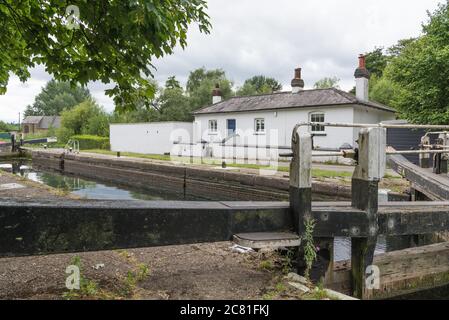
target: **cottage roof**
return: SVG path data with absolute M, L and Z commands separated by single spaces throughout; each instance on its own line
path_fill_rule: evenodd
M 61 117 L 59 116 L 28 116 L 23 120 L 22 124 L 36 124 L 38 125 L 40 129 L 48 129 L 51 127 L 55 128 L 59 128 L 61 123 Z
M 28 116 L 21 122 L 24 124 L 39 124 L 42 118 L 42 116 Z
M 216 113 L 245 112 L 282 109 L 314 107 L 348 105 L 362 105 L 390 112 L 395 112 L 394 110 L 382 104 L 371 101 L 362 101 L 358 99 L 353 95 L 335 88 L 323 89 L 303 90 L 297 93 L 285 92 L 239 97 L 233 97 L 229 99 L 206 107 L 196 111 L 194 114 L 199 115 L 203 114 Z

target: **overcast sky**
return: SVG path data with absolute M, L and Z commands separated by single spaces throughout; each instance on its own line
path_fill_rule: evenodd
M 155 62 L 157 69 L 155 73 L 156 78 L 162 85 L 168 76 L 175 75 L 184 84 L 191 70 L 200 67 L 224 69 L 236 86 L 241 85 L 245 79 L 258 74 L 274 77 L 284 84 L 284 90 L 289 90 L 294 68 L 299 66 L 303 68 L 303 78 L 308 89 L 319 79 L 328 76 L 336 76 L 341 79 L 340 87 L 348 91 L 354 84 L 353 74 L 356 67 L 358 54 L 372 50 L 376 46 L 388 47 L 394 44 L 400 39 L 418 36 L 421 32 L 421 23 L 427 20 L 426 10 L 433 11 L 441 0 L 256 0 L 209 0 L 209 13 L 213 27 L 211 34 L 205 35 L 198 32 L 196 26 L 192 26 L 188 39 L 188 46 L 185 50 L 177 49 L 173 55 Z M 9 121 L 17 121 L 19 112 L 23 112 L 27 105 L 33 103 L 35 96 L 51 77 L 45 71 L 44 67 L 39 67 L 31 71 L 32 76 L 26 83 L 22 83 L 15 77 L 11 78 L 6 95 L 0 96 L 0 120 Z M 104 86 L 100 84 L 91 84 L 89 88 L 99 103 L 111 112 L 114 107 L 112 101 L 104 95 Z

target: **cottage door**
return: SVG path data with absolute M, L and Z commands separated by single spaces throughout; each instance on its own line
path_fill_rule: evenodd
M 236 120 L 234 119 L 227 119 L 227 132 L 228 136 L 233 135 L 235 133 L 236 129 Z

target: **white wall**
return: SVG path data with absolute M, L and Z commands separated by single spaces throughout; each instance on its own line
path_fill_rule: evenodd
M 360 123 L 378 123 L 385 120 L 394 119 L 394 114 L 371 108 L 351 105 L 347 106 L 339 106 L 315 108 L 304 108 L 292 110 L 262 111 L 196 115 L 194 126 L 194 141 L 198 144 L 201 140 L 208 142 L 205 148 L 211 148 L 214 157 L 223 158 L 231 158 L 265 159 L 278 160 L 278 153 L 285 153 L 290 151 L 283 149 L 291 146 L 291 137 L 294 126 L 300 122 L 310 122 L 310 113 L 319 112 L 325 113 L 325 122 Z M 347 143 L 355 147 L 358 131 L 352 128 L 344 128 L 326 127 L 324 134 L 314 136 L 314 148 L 338 148 Z M 227 136 L 226 119 L 236 119 L 236 132 L 239 136 L 227 141 L 225 147 L 219 144 Z M 254 122 L 256 118 L 265 118 L 265 134 L 256 134 L 254 128 Z M 217 133 L 208 132 L 208 120 L 217 120 Z M 336 157 L 320 157 L 313 160 L 326 161 L 330 160 L 337 161 Z M 207 151 L 198 149 L 194 156 L 205 156 Z M 268 146 L 275 147 L 271 149 L 262 148 Z M 236 148 L 230 147 L 233 145 L 241 146 Z M 300 130 L 311 130 L 305 127 Z M 256 144 L 260 148 L 255 148 Z
M 354 106 L 350 105 L 316 108 L 303 108 L 294 110 L 260 111 L 250 112 L 197 115 L 194 123 L 180 122 L 169 122 L 130 124 L 111 124 L 110 131 L 111 150 L 116 151 L 152 154 L 162 154 L 169 153 L 176 156 L 181 156 L 209 157 L 231 159 L 278 160 L 280 153 L 288 153 L 291 145 L 291 137 L 294 126 L 300 122 L 310 122 L 310 113 L 317 112 L 325 113 L 325 122 L 362 123 L 378 123 L 382 121 L 394 119 L 394 114 L 379 110 L 362 106 Z M 314 147 L 329 148 L 338 148 L 347 142 L 354 147 L 358 134 L 359 129 L 326 127 L 324 134 L 314 136 Z M 227 140 L 223 146 L 221 142 L 227 137 L 226 119 L 235 119 L 237 137 Z M 265 122 L 265 133 L 255 133 L 254 122 L 256 118 L 263 118 Z M 208 132 L 208 120 L 217 120 L 217 133 Z M 317 161 L 340 160 L 336 157 L 321 157 L 313 159 Z M 306 126 L 300 130 L 310 130 Z
M 244 112 L 240 113 L 197 115 L 195 121 L 195 141 L 199 141 L 204 140 L 210 142 L 217 142 L 222 140 L 227 136 L 226 119 L 236 119 L 237 132 L 240 136 L 235 142 L 240 145 L 245 144 L 253 144 L 290 147 L 291 143 L 291 137 L 294 126 L 300 122 L 309 122 L 311 112 L 324 112 L 326 122 L 351 122 L 353 118 L 353 110 L 352 106 L 342 107 L 304 108 L 293 110 L 284 110 L 260 112 Z M 340 147 L 344 142 L 353 143 L 353 136 L 352 129 L 346 129 L 326 128 L 325 135 L 315 137 L 316 146 L 335 148 Z M 254 131 L 254 120 L 257 118 L 265 118 L 265 134 L 256 134 Z M 218 124 L 218 132 L 214 133 L 208 132 L 208 120 L 217 120 Z
M 375 124 L 379 123 L 383 121 L 394 120 L 396 115 L 393 113 L 380 110 L 364 106 L 355 106 L 354 109 L 354 116 L 353 123 L 358 123 Z M 355 140 L 357 139 L 360 128 L 353 128 Z
M 152 123 L 126 124 L 110 124 L 110 142 L 112 151 L 131 152 L 149 154 L 163 154 L 170 153 L 174 147 L 174 142 L 190 143 L 193 132 L 192 123 L 186 122 L 156 122 Z

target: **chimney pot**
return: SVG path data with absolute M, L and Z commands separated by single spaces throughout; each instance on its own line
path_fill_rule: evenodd
M 366 68 L 366 56 L 362 54 L 360 54 L 359 57 L 359 68 L 364 69 Z
M 295 79 L 301 79 L 301 70 L 303 69 L 299 68 L 296 68 L 295 71 Z
M 359 66 L 356 70 L 354 76 L 357 78 L 361 78 L 363 77 L 368 79 L 370 78 L 370 74 L 368 70 L 366 68 L 366 59 L 365 55 L 361 54 L 359 56 Z
M 212 92 L 213 104 L 215 104 L 222 101 L 222 93 L 219 85 L 218 82 L 215 86 L 215 87 Z
M 294 79 L 291 82 L 292 89 L 292 93 L 297 93 L 303 89 L 304 87 L 304 82 L 301 77 L 301 68 L 296 68 L 295 71 L 294 75 Z
M 357 69 L 355 71 L 354 75 L 356 79 L 356 96 L 358 100 L 366 102 L 369 101 L 369 82 L 370 74 L 366 67 L 366 59 L 365 55 L 361 54 L 359 56 L 359 65 Z

